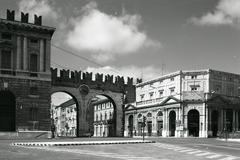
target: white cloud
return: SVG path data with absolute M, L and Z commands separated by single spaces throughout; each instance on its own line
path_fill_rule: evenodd
M 87 51 L 92 54 L 93 58 L 101 62 L 103 62 L 114 59 L 115 57 L 120 55 L 124 55 L 136 52 L 143 47 L 155 46 L 159 46 L 160 43 L 152 40 L 143 32 L 139 31 L 139 25 L 141 22 L 141 17 L 138 15 L 130 15 L 125 13 L 120 16 L 109 15 L 105 13 L 98 10 L 96 2 L 91 2 L 82 8 L 83 15 L 72 19 L 71 22 L 73 29 L 68 33 L 66 42 L 70 46 L 79 51 Z
M 191 22 L 192 22 L 197 25 L 239 25 L 240 19 L 240 0 L 220 0 L 213 12 L 206 13 L 206 14 L 199 18 L 193 17 L 192 19 L 191 17 Z
M 107 75 L 107 74 L 117 76 L 124 76 L 125 78 L 129 77 L 133 77 L 134 78 L 134 82 L 137 78 L 141 79 L 140 78 L 144 80 L 142 81 L 152 79 L 157 77 L 160 76 L 161 69 L 154 68 L 153 66 L 148 66 L 140 68 L 141 67 L 133 66 L 128 66 L 116 68 L 109 66 L 104 66 L 106 67 L 97 68 L 91 67 L 87 67 L 89 68 L 85 69 L 85 72 L 102 73 L 102 74 Z
M 55 9 L 50 4 L 48 0 L 21 0 L 18 5 L 19 6 L 19 10 L 20 12 L 29 13 L 31 23 L 32 21 L 33 23 L 34 15 L 35 14 L 39 16 L 43 16 L 44 19 L 48 19 L 55 20 L 58 18 L 58 15 Z

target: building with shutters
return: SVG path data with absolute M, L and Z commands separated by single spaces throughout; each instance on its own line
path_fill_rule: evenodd
M 7 14 L 6 19 L 0 19 L 0 132 L 10 132 L 19 136 L 28 136 L 29 134 L 36 135 L 42 135 L 47 136 L 47 134 L 50 130 L 51 125 L 50 114 L 50 95 L 51 83 L 50 60 L 51 53 L 50 50 L 51 39 L 54 32 L 55 28 L 44 26 L 42 24 L 42 17 L 40 16 L 34 15 L 34 22 L 29 22 L 29 14 L 21 13 L 21 17 L 20 21 L 15 20 L 15 11 L 7 10 Z
M 143 133 L 143 129 L 142 124 L 144 115 L 146 118 L 146 127 L 144 128 L 146 136 L 181 137 L 213 137 L 220 136 L 226 131 L 233 133 L 240 131 L 240 75 L 208 69 L 206 70 L 182 71 L 176 72 L 161 76 L 161 77 L 136 84 L 136 102 L 125 106 L 125 136 L 141 136 Z
M 102 99 L 92 103 L 92 105 L 94 108 L 94 124 L 93 122 L 94 130 L 94 137 L 110 137 L 114 136 L 114 129 L 115 125 L 113 115 L 114 117 L 114 108 L 113 104 L 110 100 L 106 98 L 107 99 Z
M 54 122 L 55 127 L 56 129 L 55 131 L 57 136 L 63 136 L 76 137 L 77 121 L 77 112 L 76 103 L 73 98 L 57 106 L 52 106 L 52 111 Z

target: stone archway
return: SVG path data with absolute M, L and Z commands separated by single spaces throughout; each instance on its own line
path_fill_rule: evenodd
M 80 109 L 78 100 L 73 94 L 66 90 L 61 90 L 57 91 L 53 91 L 51 95 L 51 108 L 52 120 L 51 124 L 52 128 L 54 125 L 56 135 L 59 136 L 77 137 L 79 134 L 79 121 L 78 123 Z M 61 99 L 62 101 L 57 105 L 53 103 L 54 97 L 56 98 L 57 97 Z M 62 120 L 59 119 L 63 118 L 62 119 Z
M 128 122 L 129 126 L 128 124 L 128 132 L 129 130 L 128 134 L 129 132 L 129 137 L 133 137 L 133 115 L 130 115 L 128 118 Z
M 171 112 L 170 110 L 169 117 L 169 136 L 175 136 L 176 124 L 176 112 L 172 110 Z
M 162 136 L 163 126 L 163 115 L 162 111 L 159 111 L 157 114 L 157 136 Z
M 194 109 L 192 111 L 191 109 L 188 113 L 188 126 L 189 136 L 199 137 L 199 119 L 200 119 L 198 110 Z
M 16 106 L 16 102 L 14 94 L 13 94 L 9 91 L 0 91 L 0 131 L 15 131 L 16 129 L 15 120 L 16 122 L 15 118 Z
M 111 135 L 114 136 L 122 136 L 123 134 L 123 110 L 122 106 L 123 104 L 122 93 L 107 91 L 101 90 L 97 90 L 89 88 L 89 91 L 85 93 L 80 93 L 79 88 L 73 87 L 57 86 L 53 86 L 51 90 L 51 93 L 60 92 L 64 92 L 70 94 L 76 100 L 77 104 L 77 135 L 78 137 L 85 136 L 89 133 L 89 127 L 86 116 L 87 116 L 89 102 L 90 102 L 92 98 L 96 97 L 96 95 L 101 95 L 105 96 L 110 99 L 113 103 L 114 108 L 113 117 L 113 127 Z

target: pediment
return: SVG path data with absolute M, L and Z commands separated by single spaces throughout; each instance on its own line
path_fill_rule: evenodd
M 133 105 L 129 104 L 130 105 L 126 105 L 125 110 L 130 110 L 135 109 L 137 108 Z
M 222 97 L 223 96 L 216 95 L 218 96 L 213 97 L 207 101 L 209 102 L 221 104 L 229 104 L 231 101 L 227 99 Z
M 172 96 L 167 97 L 166 99 L 162 101 L 161 105 L 173 104 L 181 102 L 180 101 L 180 100 Z

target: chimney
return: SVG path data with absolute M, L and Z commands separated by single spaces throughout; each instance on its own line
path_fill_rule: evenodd
M 42 23 L 42 16 L 40 16 L 34 15 L 34 24 L 36 25 L 40 25 L 41 27 Z
M 25 13 L 21 12 L 21 22 L 26 23 L 28 23 L 29 14 L 28 13 L 24 14 Z
M 14 10 L 10 11 L 11 10 L 7 9 L 7 20 L 9 20 L 14 21 L 15 19 L 15 11 Z

